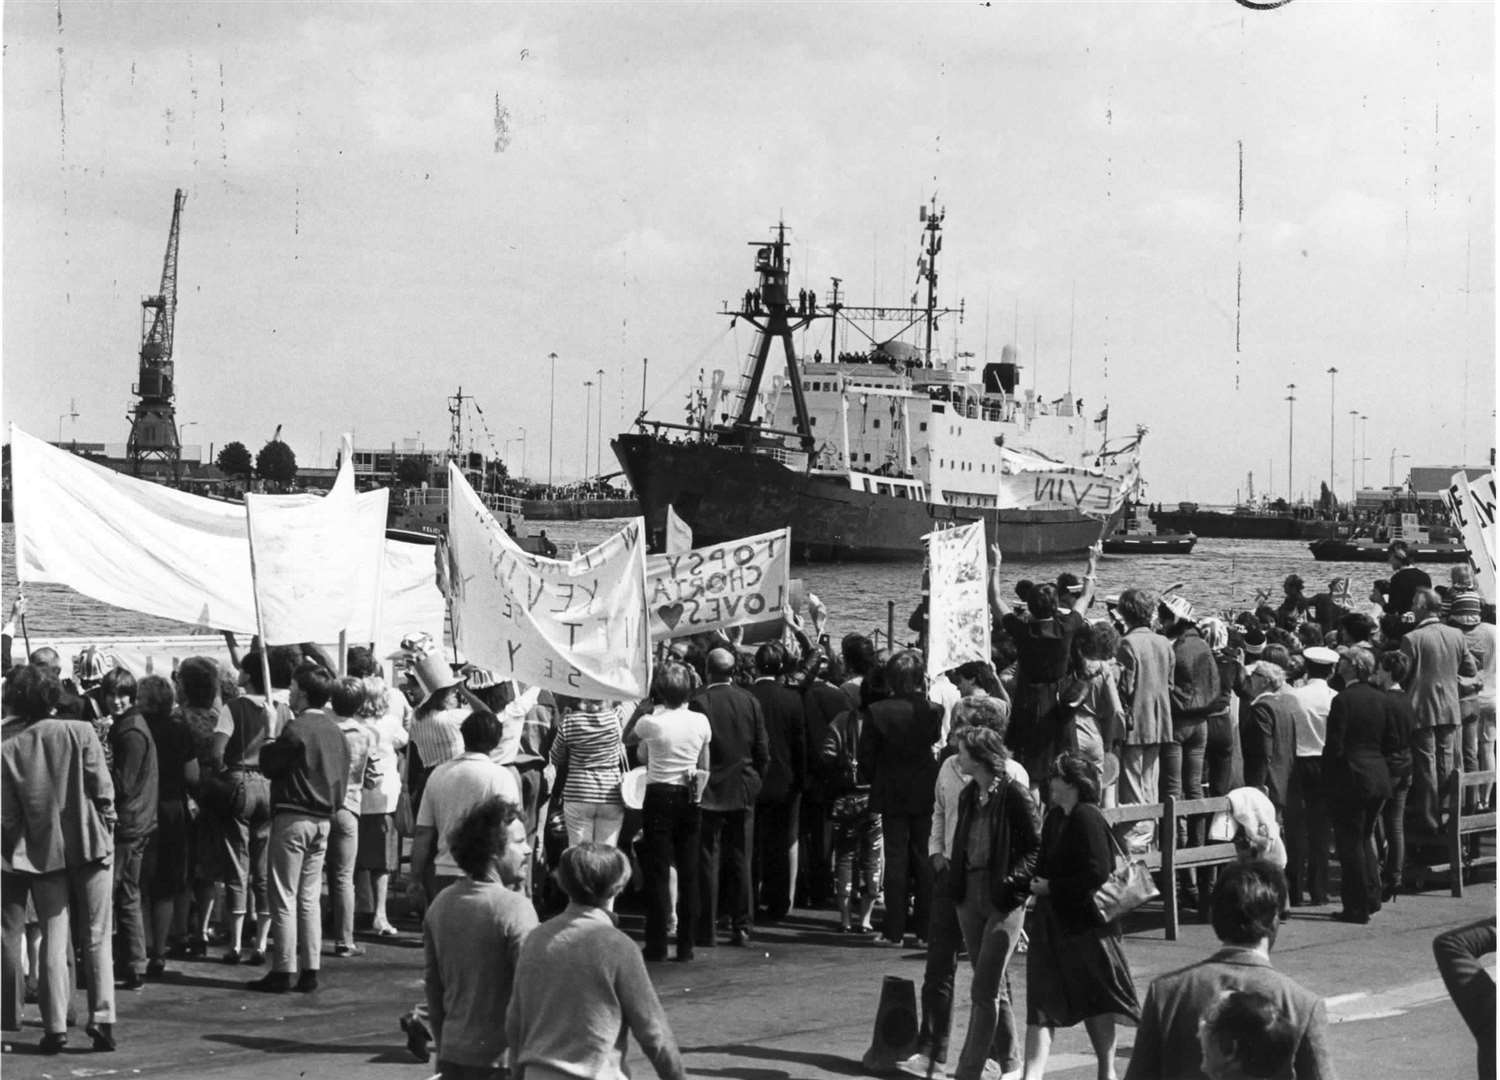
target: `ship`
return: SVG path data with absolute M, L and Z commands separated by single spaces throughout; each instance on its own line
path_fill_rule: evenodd
M 1183 534 L 1158 532 L 1144 505 L 1127 503 L 1119 530 L 1106 537 L 1102 542 L 1103 553 L 1113 555 L 1149 554 L 1154 555 L 1177 554 L 1191 554 L 1198 539 L 1192 532 Z
M 781 222 L 768 240 L 753 241 L 757 285 L 719 313 L 752 325 L 757 336 L 735 389 L 726 388 L 722 370 L 691 394 L 686 424 L 642 415 L 611 443 L 656 545 L 662 543 L 669 504 L 705 545 L 790 526 L 792 556 L 797 562 L 919 560 L 925 533 L 978 521 L 1008 560 L 1081 555 L 1118 525 L 1118 508 L 1103 521 L 1062 500 L 1016 509 L 998 506 L 1001 447 L 1050 459 L 1068 467 L 1099 468 L 1138 448 L 1142 430 L 1116 450 L 1107 451 L 1107 408 L 1092 422 L 1071 392 L 1051 402 L 1020 386 L 1021 367 L 1011 344 L 976 374 L 957 350 L 945 361 L 935 356 L 934 339 L 944 318 L 962 319 L 963 308 L 939 308 L 936 296 L 944 216 L 934 201 L 920 210 L 923 238 L 917 276 L 927 284 L 926 300 L 897 307 L 858 307 L 844 303 L 836 277 L 826 303 L 805 288 L 793 295 L 787 229 Z M 799 358 L 795 338 L 824 319 L 830 325 L 828 353 Z M 768 378 L 773 347 L 780 344 L 786 366 Z M 902 326 L 887 338 L 869 329 L 893 322 Z M 840 333 L 854 346 L 840 352 Z M 921 339 L 921 345 L 901 339 L 907 332 Z

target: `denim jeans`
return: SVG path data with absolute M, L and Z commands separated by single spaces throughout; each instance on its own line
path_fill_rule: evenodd
M 1332 834 L 1324 786 L 1322 757 L 1300 756 L 1294 759 L 1286 816 L 1287 875 L 1290 899 L 1298 904 L 1305 893 L 1315 905 L 1325 903 L 1329 892 L 1329 846 Z
M 145 926 L 141 889 L 142 868 L 149 836 L 116 840 L 113 864 L 113 896 L 115 915 L 115 927 L 119 940 L 121 959 L 126 970 L 143 975 L 146 963 Z
M 1011 1005 L 1007 968 L 1017 944 L 1025 913 L 1024 903 L 1004 913 L 996 909 L 989 895 L 988 868 L 969 873 L 964 900 L 957 906 L 957 917 L 974 971 L 971 987 L 971 1005 L 969 1023 L 954 1080 L 980 1080 L 987 1059 L 993 1057 L 1006 1072 L 1020 1065 L 1020 1049 L 1016 1036 L 1016 1024 Z
M 681 882 L 693 882 L 699 875 L 700 811 L 685 785 L 649 784 L 643 805 L 642 834 L 647 907 L 645 935 L 647 956 L 665 957 L 671 908 L 670 875 L 675 865 Z M 678 890 L 677 913 L 677 955 L 683 957 L 692 955 L 698 906 L 696 890 L 685 887 Z
M 617 846 L 624 823 L 625 809 L 622 804 L 589 802 L 565 801 L 563 805 L 563 815 L 570 846 L 589 841 Z
M 717 921 L 720 911 L 720 883 L 721 857 L 727 864 L 724 869 L 726 895 L 722 906 L 734 929 L 744 929 L 751 921 L 750 841 L 754 822 L 753 810 L 701 811 L 699 874 L 698 878 L 701 919 L 696 944 L 710 946 L 714 944 Z
M 1401 886 L 1404 878 L 1405 854 L 1405 814 L 1412 781 L 1410 777 L 1404 777 L 1393 782 L 1393 797 L 1385 802 L 1381 815 L 1386 846 L 1382 874 L 1383 885 L 1388 889 Z
M 230 914 L 246 914 L 249 895 L 253 892 L 258 912 L 265 912 L 269 906 L 267 888 L 267 849 L 271 828 L 270 782 L 259 772 L 231 773 L 232 778 L 244 784 L 244 810 L 239 814 L 222 817 L 218 823 L 222 831 L 228 875 L 225 881 L 227 907 Z
M 330 820 L 303 813 L 279 811 L 273 819 L 270 843 L 270 910 L 273 926 L 272 971 L 287 973 L 315 971 L 320 969 L 322 937 L 320 901 L 324 861 L 331 828 Z
M 354 878 L 358 845 L 359 815 L 341 807 L 335 813 L 331 821 L 327 845 L 326 866 L 331 917 L 330 922 L 335 944 L 352 945 L 354 940 Z
M 0 959 L 3 963 L 3 979 L 0 983 L 0 1028 L 9 1031 L 20 1030 L 25 984 L 22 962 L 26 947 L 24 930 L 27 901 L 30 894 L 30 876 L 7 871 L 0 874 L 0 902 L 3 906 L 3 941 L 0 945 Z
M 909 899 L 912 906 L 912 919 L 919 933 L 927 933 L 933 884 L 933 870 L 926 849 L 931 827 L 931 814 L 911 815 L 884 813 L 882 817 L 885 857 L 884 891 L 885 899 L 884 938 L 900 942 L 906 933 Z
M 1236 756 L 1239 746 L 1236 722 L 1230 712 L 1208 717 L 1207 724 L 1204 763 L 1204 784 L 1207 795 L 1217 797 L 1226 795 L 1230 790 L 1243 785 L 1242 769 L 1237 766 Z
M 956 907 L 949 885 L 950 868 L 935 872 L 931 918 L 927 936 L 928 943 L 921 994 L 921 1024 L 918 1046 L 938 1061 L 946 1061 L 952 1021 L 952 1006 L 958 955 L 965 945 Z
M 75 944 L 84 958 L 83 976 L 87 989 L 91 1023 L 113 1023 L 115 1019 L 114 978 L 111 942 L 111 867 L 102 861 L 63 871 L 30 877 L 33 901 L 41 928 L 41 969 L 39 973 L 39 998 L 44 1028 L 49 1033 L 64 1033 L 72 985 L 69 969 L 69 955 Z

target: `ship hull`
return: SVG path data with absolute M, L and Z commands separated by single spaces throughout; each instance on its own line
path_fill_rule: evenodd
M 1006 559 L 1039 559 L 1082 554 L 1117 524 L 1118 513 L 1105 522 L 1065 510 L 1002 510 L 943 506 L 853 490 L 841 480 L 795 472 L 764 456 L 704 443 L 674 443 L 644 434 L 619 435 L 612 445 L 654 537 L 662 534 L 668 504 L 692 527 L 697 545 L 715 543 L 784 527 L 792 529 L 792 557 L 797 562 L 921 560 L 925 552 L 922 536 L 935 529 L 983 520 L 989 544 L 998 542 Z
M 1189 533 L 1184 535 L 1172 534 L 1142 535 L 1120 534 L 1106 538 L 1103 542 L 1103 553 L 1113 555 L 1156 554 L 1190 554 L 1195 546 L 1197 537 Z
M 1386 562 L 1389 554 L 1389 542 L 1360 539 L 1356 540 L 1325 539 L 1312 542 L 1309 546 L 1315 559 L 1321 561 L 1362 562 Z M 1409 544 L 1408 553 L 1413 563 L 1464 563 L 1470 560 L 1467 548 L 1461 545 L 1442 543 L 1413 543 Z

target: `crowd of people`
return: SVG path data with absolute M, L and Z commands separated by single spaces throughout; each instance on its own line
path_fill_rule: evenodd
M 993 550 L 991 653 L 929 680 L 921 647 L 881 651 L 863 634 L 831 641 L 820 602 L 753 649 L 737 633 L 673 641 L 658 659 L 646 701 L 575 699 L 447 664 L 431 642 L 409 641 L 407 680 L 389 683 L 368 647 L 333 658 L 314 646 L 253 647 L 228 665 L 193 656 L 166 675 L 135 675 L 90 649 L 67 678 L 50 648 L 7 670 L 4 691 L 4 1028 L 16 1031 L 25 999 L 38 1001 L 48 1054 L 67 1045 L 73 987 L 87 990 L 89 1044 L 114 1049 L 116 990 L 138 992 L 179 957 L 265 967 L 248 991 L 316 993 L 325 959 L 361 956 L 357 933 L 393 936 L 388 890 L 409 837 L 405 900 L 423 915 L 426 995 L 403 1021 L 410 1050 L 448 1078 L 620 1076 L 631 1034 L 661 1077 L 686 1075 L 648 965 L 700 961 L 801 909 L 826 910 L 838 932 L 926 952 L 917 1054 L 899 1066 L 929 1076 L 956 1056 L 955 1077 L 1043 1077 L 1054 1030 L 1083 1024 L 1106 1079 L 1115 1075 L 1117 1021 L 1140 1025 L 1128 1076 L 1331 1075 L 1320 1002 L 1269 966 L 1278 926 L 1290 907 L 1331 905 L 1336 864 L 1340 921 L 1366 924 L 1401 893 L 1443 822 L 1442 783 L 1453 769 L 1494 768 L 1494 614 L 1460 567 L 1440 590 L 1393 545 L 1391 575 L 1359 606 L 1342 578 L 1312 598 L 1290 577 L 1279 605 L 1202 618 L 1179 589 L 1095 596 L 1096 559 L 1083 576 L 1002 588 L 1000 551 Z M 1223 950 L 1137 995 L 1117 919 L 1104 918 L 1095 897 L 1121 854 L 1160 844 L 1153 822 L 1111 827 L 1103 808 L 1227 795 L 1241 862 L 1157 882 L 1213 926 Z M 644 910 L 644 946 L 621 933 L 615 907 L 627 889 Z M 962 1041 L 953 1040 L 957 965 L 974 969 Z M 1025 1019 L 1012 1010 L 1010 968 L 1025 954 Z M 1189 819 L 1177 843 L 1205 843 L 1207 820 Z

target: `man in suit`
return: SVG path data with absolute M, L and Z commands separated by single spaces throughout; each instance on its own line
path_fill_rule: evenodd
M 731 684 L 736 658 L 728 649 L 717 648 L 710 651 L 705 661 L 708 685 L 694 697 L 689 706 L 707 716 L 712 734 L 710 745 L 710 777 L 700 804 L 701 816 L 699 878 L 701 919 L 696 946 L 714 947 L 718 911 L 721 842 L 728 867 L 732 945 L 746 945 L 751 909 L 749 850 L 755 803 L 770 759 L 766 727 L 759 703 L 749 692 Z
M 1383 805 L 1394 793 L 1385 753 L 1398 747 L 1404 725 L 1398 714 L 1399 698 L 1370 685 L 1377 666 L 1373 651 L 1363 648 L 1344 648 L 1337 669 L 1346 687 L 1332 699 L 1321 757 L 1328 807 L 1339 855 L 1343 909 L 1333 916 L 1341 921 L 1363 924 L 1382 907 L 1380 867 L 1374 836 Z
M 1301 707 L 1295 696 L 1285 688 L 1285 671 L 1277 664 L 1262 660 L 1248 667 L 1246 675 L 1250 697 L 1249 708 L 1242 720 L 1240 734 L 1243 753 L 1245 785 L 1263 789 L 1281 817 L 1286 806 L 1295 752 L 1297 716 Z
M 796 874 L 799 809 L 807 774 L 806 720 L 803 697 L 782 682 L 787 653 L 778 642 L 762 644 L 755 654 L 756 679 L 749 690 L 761 707 L 770 754 L 755 812 L 754 839 L 754 874 L 759 904 L 769 922 L 779 921 L 790 911 Z
M 1117 652 L 1121 671 L 1119 685 L 1120 698 L 1125 711 L 1125 734 L 1119 750 L 1120 768 L 1118 799 L 1120 806 L 1148 804 L 1160 801 L 1160 761 L 1163 745 L 1172 740 L 1171 693 L 1175 659 L 1171 642 L 1151 629 L 1158 606 L 1158 596 L 1149 590 L 1129 589 L 1121 594 L 1118 609 L 1127 627 Z M 1123 839 L 1132 850 L 1144 850 L 1154 837 L 1155 825 L 1147 820 L 1127 827 Z
M 1280 1015 L 1295 1031 L 1295 1074 L 1298 1080 L 1318 1080 L 1334 1076 L 1327 1046 L 1326 1012 L 1320 997 L 1272 969 L 1269 954 L 1276 938 L 1280 911 L 1287 895 L 1283 872 L 1264 860 L 1252 860 L 1223 867 L 1212 895 L 1212 925 L 1223 947 L 1206 960 L 1154 979 L 1146 995 L 1126 1080 L 1184 1080 L 1205 1075 L 1198 1026 L 1205 1012 L 1227 991 L 1245 990 L 1265 995 L 1275 1002 Z
M 1441 597 L 1432 587 L 1422 587 L 1415 590 L 1411 609 L 1417 624 L 1402 637 L 1400 648 L 1414 661 L 1406 687 L 1417 721 L 1413 747 L 1413 796 L 1427 830 L 1435 833 L 1440 828 L 1439 805 L 1441 783 L 1458 764 L 1461 685 L 1472 690 L 1480 672 L 1463 631 L 1440 621 Z

